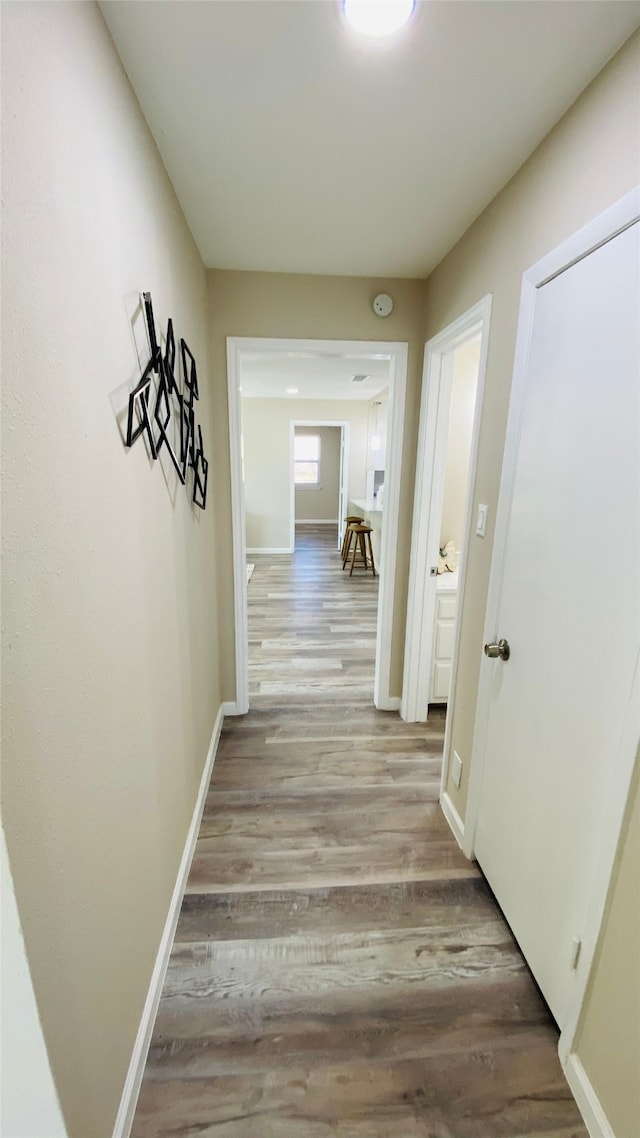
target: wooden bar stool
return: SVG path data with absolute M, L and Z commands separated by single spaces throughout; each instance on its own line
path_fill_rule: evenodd
M 359 555 L 361 567 L 366 569 L 371 568 L 374 578 L 376 574 L 371 538 L 372 528 L 366 525 L 352 523 L 348 529 L 348 542 L 343 564 L 343 570 L 351 555 L 350 577 L 356 564 L 356 556 Z
M 343 569 L 344 567 L 350 526 L 354 524 L 363 524 L 364 519 L 359 516 L 347 516 L 345 519 L 345 529 L 341 551 L 341 555 L 343 562 Z
M 345 520 L 345 529 L 341 552 L 342 562 L 342 567 L 344 570 L 346 563 L 351 540 L 351 530 L 354 525 L 364 525 L 365 523 L 363 517 L 349 516 Z

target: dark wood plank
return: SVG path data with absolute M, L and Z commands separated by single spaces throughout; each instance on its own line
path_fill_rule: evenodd
M 359 933 L 372 929 L 428 928 L 449 922 L 463 928 L 497 918 L 495 903 L 483 879 L 477 875 L 465 877 L 391 883 L 294 890 L 264 891 L 218 895 L 192 894 L 185 895 L 176 935 L 176 944 L 184 945 L 194 941 L 281 937 L 323 932 L 330 929 L 337 933 Z
M 505 1040 L 489 1049 L 470 1049 L 424 1058 L 375 1060 L 326 1064 L 274 1063 L 269 1071 L 183 1080 L 146 1080 L 141 1094 L 135 1132 L 138 1138 L 214 1135 L 226 1138 L 298 1138 L 340 1136 L 344 1138 L 429 1138 L 584 1138 L 586 1132 L 576 1117 L 577 1112 L 548 1038 L 533 1032 L 525 1050 L 520 1037 Z

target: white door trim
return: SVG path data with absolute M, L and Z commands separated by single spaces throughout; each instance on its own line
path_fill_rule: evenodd
M 245 510 L 241 447 L 241 409 L 239 381 L 242 352 L 253 351 L 279 353 L 295 351 L 322 353 L 358 353 L 359 357 L 370 355 L 388 357 L 390 362 L 388 440 L 385 486 L 385 507 L 383 515 L 380 566 L 380 585 L 377 626 L 374 703 L 380 710 L 396 710 L 399 705 L 399 697 L 392 695 L 390 689 L 391 651 L 397 556 L 397 540 L 408 350 L 406 342 L 343 340 L 322 340 L 227 337 L 227 370 L 232 520 L 236 700 L 225 705 L 225 714 L 245 714 L 249 707 Z
M 525 392 L 525 385 L 537 290 L 545 284 L 640 219 L 640 186 L 630 192 L 526 271 L 523 277 L 510 403 L 497 513 L 484 631 L 485 643 L 499 636 L 498 624 L 503 568 L 508 536 L 512 497 L 514 489 Z M 635 765 L 640 714 L 637 673 L 629 699 L 629 706 L 605 812 L 605 824 L 583 932 L 580 958 L 576 971 L 567 1020 L 560 1035 L 559 1052 L 564 1065 L 569 1061 L 601 930 Z M 492 671 L 490 662 L 482 656 L 481 662 L 470 779 L 465 820 L 464 853 L 473 856 L 488 733 Z
M 410 722 L 426 722 L 431 675 L 436 595 L 428 576 L 428 566 L 437 564 L 444 490 L 449 416 L 453 381 L 452 352 L 480 333 L 481 344 L 470 457 L 462 555 L 459 571 L 458 610 L 452 666 L 451 689 L 445 736 L 442 781 L 442 792 L 446 786 L 460 641 L 461 616 L 463 608 L 469 545 L 472 538 L 478 444 L 484 388 L 492 296 L 488 295 L 430 340 L 425 347 L 409 577 L 404 671 L 401 717 Z
M 246 525 L 242 444 L 241 395 L 239 390 L 240 362 L 240 342 L 232 338 L 227 338 L 227 381 L 229 428 L 229 448 L 231 491 L 233 574 L 235 661 L 235 700 L 225 702 L 224 715 L 245 715 L 249 709 L 248 651 L 248 620 L 246 566 L 247 553 L 246 544 Z
M 574 1052 L 564 1067 L 566 1078 L 587 1128 L 590 1138 L 616 1138 L 605 1112 L 594 1088 L 578 1056 Z
M 296 520 L 301 524 L 335 524 L 334 520 L 328 521 L 314 521 L 310 519 L 296 519 L 295 514 L 294 448 L 295 429 L 299 426 L 336 427 L 341 428 L 341 457 L 343 445 L 346 456 L 346 463 L 341 462 L 340 467 L 339 498 L 342 485 L 342 478 L 345 471 L 348 479 L 348 466 L 350 431 L 350 424 L 349 420 L 305 419 L 291 419 L 290 424 L 290 540 L 291 552 L 295 551 L 295 532 Z M 338 527 L 341 522 L 338 518 Z

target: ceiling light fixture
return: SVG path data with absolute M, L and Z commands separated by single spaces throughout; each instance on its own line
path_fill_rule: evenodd
M 344 14 L 351 26 L 359 32 L 366 35 L 378 37 L 388 35 L 400 29 L 410 18 L 416 5 L 416 0 L 342 0 Z
M 293 395 L 295 395 L 299 393 L 299 389 L 296 387 L 290 387 L 286 388 L 286 394 Z

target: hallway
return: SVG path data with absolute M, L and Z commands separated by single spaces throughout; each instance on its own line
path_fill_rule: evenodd
M 409 1138 L 585 1138 L 586 1134 L 557 1059 L 557 1031 L 479 871 L 460 852 L 437 805 L 445 717 L 436 709 L 428 725 L 410 725 L 372 706 L 377 584 L 371 575 L 342 573 L 334 531 L 326 527 L 300 529 L 294 557 L 258 557 L 249 590 L 251 712 L 224 725 L 132 1131 L 133 1138 Z

